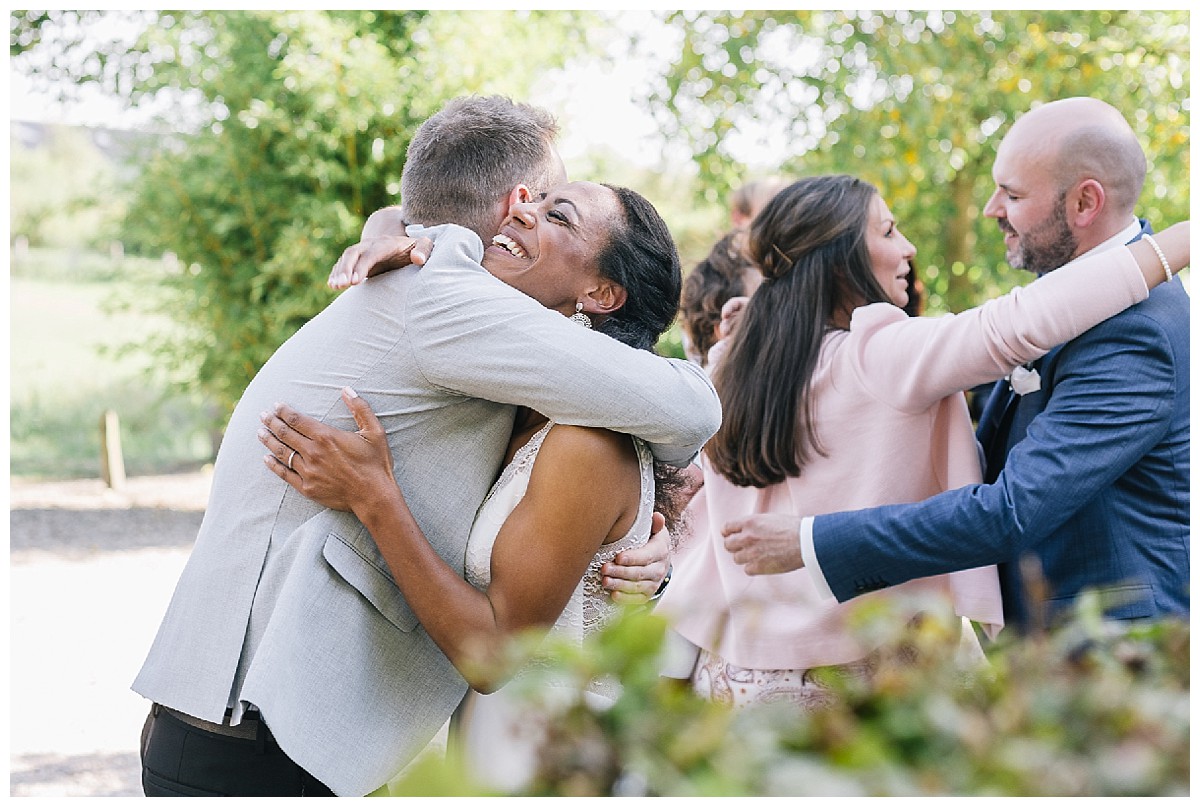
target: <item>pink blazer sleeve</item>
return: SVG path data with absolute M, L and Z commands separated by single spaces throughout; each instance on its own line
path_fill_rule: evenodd
M 1082 259 L 1045 275 L 1034 282 L 968 311 L 934 318 L 909 317 L 893 305 L 875 304 L 857 309 L 853 314 L 848 345 L 851 368 L 861 383 L 876 396 L 901 410 L 918 412 L 952 393 L 1007 376 L 1015 367 L 1041 357 L 1056 345 L 1069 341 L 1113 315 L 1147 298 L 1147 286 L 1129 250 L 1122 247 Z

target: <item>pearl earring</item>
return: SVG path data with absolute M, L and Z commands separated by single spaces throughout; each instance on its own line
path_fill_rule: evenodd
M 575 313 L 569 317 L 570 321 L 589 329 L 593 327 L 590 317 L 586 314 L 582 313 L 583 303 L 581 302 L 577 302 Z

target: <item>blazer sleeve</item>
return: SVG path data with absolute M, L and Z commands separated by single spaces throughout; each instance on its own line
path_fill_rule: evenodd
M 1167 431 L 1176 397 L 1176 358 L 1160 322 L 1133 312 L 1096 328 L 1063 348 L 1058 361 L 1063 369 L 1042 412 L 1031 421 L 1025 437 L 1014 446 L 996 482 L 948 491 L 916 504 L 888 506 L 816 517 L 813 522 L 813 546 L 826 581 L 840 602 L 868 591 L 921 577 L 1012 560 L 1053 533 L 1128 470 L 1161 439 Z
M 461 395 L 531 407 L 559 423 L 604 428 L 635 435 L 648 442 L 658 460 L 679 465 L 686 464 L 720 425 L 720 404 L 705 371 L 690 362 L 660 357 L 649 351 L 634 349 L 607 336 L 581 327 L 490 275 L 480 265 L 483 246 L 476 235 L 452 224 L 433 229 L 437 244 L 405 302 L 404 321 L 420 371 L 432 385 Z
M 1149 290 L 1129 250 L 1119 247 L 1076 261 L 980 306 L 955 315 L 932 318 L 909 318 L 893 306 L 879 304 L 857 309 L 851 323 L 852 366 L 861 383 L 877 397 L 903 411 L 920 412 L 946 396 L 1008 375 L 1015 367 L 1038 358 L 1056 346 L 1077 337 L 1104 320 L 1147 298 Z

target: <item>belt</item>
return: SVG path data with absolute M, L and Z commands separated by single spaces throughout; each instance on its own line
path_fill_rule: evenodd
M 236 725 L 229 725 L 232 709 L 227 709 L 223 723 L 219 724 L 204 720 L 160 704 L 154 704 L 155 715 L 162 711 L 180 721 L 196 728 L 213 733 L 234 738 L 254 740 L 258 739 L 261 719 L 258 710 L 247 710 L 244 714 L 242 722 Z

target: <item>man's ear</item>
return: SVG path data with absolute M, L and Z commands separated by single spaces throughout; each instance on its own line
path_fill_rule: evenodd
M 625 288 L 610 280 L 601 279 L 598 286 L 587 294 L 583 302 L 583 311 L 590 314 L 607 315 L 619 310 L 626 303 L 627 293 Z
M 1106 195 L 1103 187 L 1097 180 L 1088 179 L 1081 182 L 1069 196 L 1067 213 L 1069 222 L 1076 228 L 1084 228 L 1089 226 L 1098 219 L 1104 210 L 1106 199 Z
M 525 184 L 519 184 L 514 187 L 498 201 L 498 206 L 497 211 L 500 225 L 512 214 L 514 205 L 525 203 L 533 200 L 533 192 Z
M 516 204 L 531 202 L 533 198 L 532 192 L 525 184 L 520 184 L 513 187 L 507 197 L 507 207 L 510 208 Z

